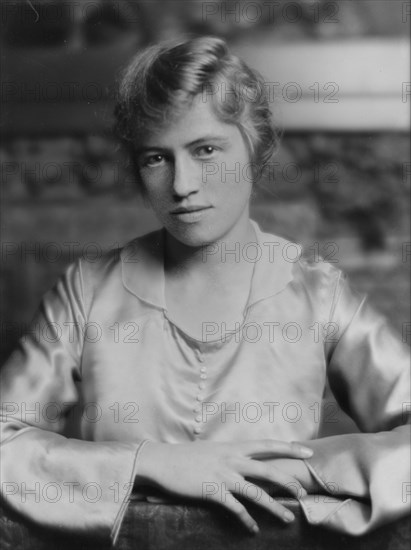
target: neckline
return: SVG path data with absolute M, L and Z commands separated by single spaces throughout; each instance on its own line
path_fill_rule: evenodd
M 226 333 L 226 336 L 204 340 L 199 339 L 184 329 L 178 324 L 174 321 L 168 313 L 167 309 L 163 309 L 163 315 L 172 326 L 187 339 L 193 341 L 200 348 L 203 346 L 212 346 L 218 344 L 223 344 L 228 342 L 237 334 L 241 331 L 247 322 L 249 317 L 250 307 L 246 307 L 242 322 L 239 325 L 237 329 Z
M 170 316 L 165 299 L 165 286 L 164 289 L 164 307 L 162 308 L 164 317 L 180 332 L 185 336 L 197 343 L 205 345 L 207 344 L 224 343 L 231 340 L 232 336 L 236 334 L 242 330 L 248 318 L 251 305 L 249 303 L 252 292 L 253 284 L 256 268 L 256 264 L 254 261 L 251 277 L 249 283 L 248 293 L 245 306 L 242 313 L 242 322 L 234 321 L 234 324 L 239 325 L 238 329 L 225 333 L 226 335 L 219 338 L 213 338 L 205 340 L 201 340 L 189 333 L 187 329 L 183 328 Z
M 165 298 L 164 249 L 164 237 L 165 229 L 163 228 L 137 238 L 127 244 L 122 250 L 120 254 L 122 281 L 124 288 L 140 300 L 151 306 L 162 310 L 167 309 Z M 294 262 L 287 261 L 287 247 L 296 245 L 274 234 L 262 232 L 255 220 L 249 219 L 255 230 L 256 242 L 260 256 L 254 263 L 249 295 L 244 311 L 259 301 L 266 299 L 282 291 L 294 277 L 293 272 Z

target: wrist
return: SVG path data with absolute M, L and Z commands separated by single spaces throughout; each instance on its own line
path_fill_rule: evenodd
M 304 482 L 301 481 L 302 484 L 309 494 L 310 493 L 319 493 L 321 488 L 321 486 L 312 472 L 307 463 L 307 459 L 303 459 L 301 462 L 304 464 L 305 472 L 304 478 Z
M 161 454 L 161 448 L 165 444 L 158 443 L 148 440 L 144 440 L 138 450 L 134 470 L 134 483 L 138 485 L 149 485 L 154 483 L 155 479 L 155 472 L 158 472 L 158 458 Z

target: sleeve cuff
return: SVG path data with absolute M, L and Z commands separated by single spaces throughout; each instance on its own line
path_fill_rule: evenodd
M 348 496 L 341 495 L 337 495 L 338 489 L 331 483 L 325 482 L 309 459 L 304 459 L 305 464 L 319 485 L 324 490 L 324 494 L 308 494 L 300 499 L 300 503 L 304 514 L 308 522 L 315 526 L 321 526 L 335 531 L 342 532 L 355 536 L 361 536 L 369 530 L 371 510 L 370 505 L 365 502 L 358 501 Z
M 126 490 L 124 497 L 122 501 L 112 529 L 111 534 L 112 547 L 115 547 L 124 518 L 124 517 L 129 504 L 134 482 L 138 469 L 139 457 L 141 452 L 143 448 L 150 440 L 146 439 L 141 442 L 136 451 L 131 475 L 130 480 L 125 486 Z

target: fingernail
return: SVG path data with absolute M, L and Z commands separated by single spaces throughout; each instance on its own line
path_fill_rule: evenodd
M 254 524 L 251 529 L 254 534 L 257 534 L 259 531 L 258 525 L 256 524 Z
M 309 448 L 303 447 L 301 447 L 300 450 L 301 450 L 301 454 L 305 457 L 311 457 L 313 454 L 313 450 Z
M 283 516 L 285 521 L 288 522 L 290 522 L 294 520 L 295 518 L 294 514 L 289 511 L 286 511 Z

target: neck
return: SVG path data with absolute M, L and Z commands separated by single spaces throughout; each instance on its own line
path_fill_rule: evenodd
M 244 257 L 242 253 L 245 245 L 251 242 L 256 242 L 256 237 L 255 232 L 248 216 L 243 223 L 237 225 L 217 241 L 196 247 L 185 245 L 166 232 L 165 241 L 165 264 L 166 270 L 170 275 L 186 273 L 208 276 L 212 276 L 225 273 L 226 269 L 232 272 L 233 269 L 238 268 L 242 269 L 245 261 Z

